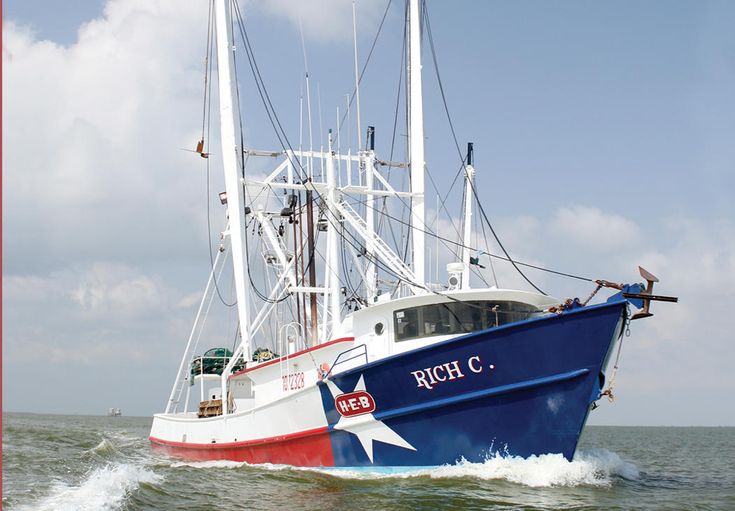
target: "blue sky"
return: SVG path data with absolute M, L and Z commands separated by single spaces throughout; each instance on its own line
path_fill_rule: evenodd
M 637 323 L 623 351 L 616 403 L 594 412 L 591 423 L 618 424 L 735 425 L 735 414 L 726 404 L 735 388 L 729 362 L 734 354 L 729 316 L 735 284 L 735 94 L 735 3 L 723 1 L 582 2 L 469 1 L 428 3 L 443 84 L 460 143 L 475 142 L 478 188 L 504 242 L 517 258 L 584 275 L 622 281 L 638 280 L 637 263 L 661 277 L 661 293 L 681 295 L 680 305 L 657 304 L 655 318 Z M 3 1 L 3 169 L 4 405 L 7 410 L 98 413 L 117 405 L 130 414 L 148 415 L 163 406 L 208 268 L 203 173 L 198 159 L 178 149 L 192 146 L 198 135 L 206 12 L 198 2 L 124 0 L 57 2 Z M 298 139 L 298 100 L 304 72 L 298 25 L 303 25 L 313 89 L 319 83 L 324 129 L 334 126 L 335 109 L 352 89 L 351 1 L 311 0 L 295 5 L 285 0 L 243 4 L 260 66 L 287 129 Z M 362 125 L 376 125 L 379 154 L 388 153 L 399 67 L 401 30 L 399 2 L 393 2 L 362 87 Z M 458 164 L 429 57 L 425 51 L 427 163 L 440 188 L 447 188 Z M 255 95 L 244 94 L 246 135 L 252 147 L 277 147 Z M 358 1 L 360 54 L 364 58 L 387 3 Z M 576 283 L 532 274 L 549 292 L 560 297 L 586 295 L 590 290 Z M 43 364 L 45 377 L 27 382 L 25 368 Z M 507 271 L 505 285 L 521 283 Z M 253 85 L 243 72 L 243 89 Z M 89 399 L 69 399 L 82 391 Z

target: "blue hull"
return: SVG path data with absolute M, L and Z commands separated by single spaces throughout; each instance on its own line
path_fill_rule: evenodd
M 627 302 L 621 301 L 578 309 L 556 316 L 544 317 L 471 334 L 375 362 L 332 377 L 329 384 L 319 383 L 328 422 L 335 466 L 431 466 L 454 463 L 461 459 L 479 463 L 496 452 L 524 457 L 559 452 L 571 461 L 592 403 L 598 398 L 604 378 L 602 371 L 622 324 Z M 358 395 L 354 391 L 362 389 L 372 397 L 371 413 L 362 415 L 363 426 L 350 426 L 361 417 L 346 417 L 336 409 L 338 401 L 336 394 Z

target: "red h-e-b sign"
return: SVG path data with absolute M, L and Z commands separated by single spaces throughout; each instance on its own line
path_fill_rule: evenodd
M 372 413 L 376 408 L 375 402 L 372 396 L 366 391 L 357 391 L 340 395 L 335 398 L 335 407 L 340 414 L 345 417 L 350 417 L 370 413 Z

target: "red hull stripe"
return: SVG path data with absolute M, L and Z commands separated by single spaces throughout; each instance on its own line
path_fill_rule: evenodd
M 262 463 L 285 464 L 300 466 L 334 466 L 331 443 L 327 426 L 297 433 L 248 441 L 213 444 L 196 444 L 164 440 L 153 437 L 149 437 L 153 448 L 168 455 L 192 461 L 227 460 L 257 464 Z
M 349 342 L 354 341 L 354 337 L 346 337 L 337 339 L 309 348 L 300 351 L 286 357 L 290 359 L 298 356 L 307 353 L 321 349 L 341 342 Z M 236 377 L 243 374 L 263 368 L 279 362 L 285 357 L 280 357 L 260 364 L 257 366 L 245 369 L 229 376 L 228 379 Z

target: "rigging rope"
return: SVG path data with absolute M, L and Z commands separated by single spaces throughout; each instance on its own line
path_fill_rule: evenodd
M 256 61 L 237 3 L 234 3 L 236 16 L 240 33 L 245 44 L 247 58 L 262 102 L 264 106 L 270 122 L 285 154 L 304 183 L 308 182 L 305 176 L 306 172 L 298 159 L 294 162 L 292 156 L 295 152 L 276 113 Z M 547 269 L 539 266 L 518 262 L 512 259 L 498 238 L 484 210 L 479 202 L 476 189 L 472 186 L 473 195 L 477 201 L 484 219 L 504 253 L 505 257 L 485 252 L 491 257 L 511 262 L 518 272 L 538 291 L 545 294 L 528 279 L 518 266 L 524 266 L 560 275 L 587 281 L 593 281 L 592 279 Z M 395 277 L 400 282 L 435 293 L 433 290 L 427 288 L 423 283 L 409 282 L 376 258 L 371 254 L 362 254 L 378 268 Z M 340 236 L 344 243 L 348 244 L 361 253 L 361 244 L 353 233 L 343 230 Z M 340 220 L 331 209 L 327 208 L 325 217 L 336 230 L 340 224 Z M 428 14 L 424 11 L 427 18 L 427 26 L 438 79 L 440 78 L 428 20 Z M 430 232 L 427 233 L 441 240 L 463 247 L 465 246 L 442 237 Z M 451 122 L 443 88 L 440 83 L 445 109 Z M 460 151 L 460 158 L 464 169 L 464 161 Z M 344 234 L 349 235 L 355 242 L 350 241 Z M 459 152 L 459 146 L 455 136 L 455 144 Z M 314 191 L 316 196 L 320 195 Z
M 294 151 L 282 126 L 273 106 L 261 75 L 248 37 L 244 25 L 239 8 L 235 2 L 235 11 L 238 23 L 238 27 L 245 44 L 246 54 L 261 98 L 272 126 L 287 157 L 291 161 L 291 155 Z M 368 260 L 388 273 L 401 278 L 382 263 L 371 256 Z M 304 177 L 305 172 L 299 160 L 297 159 L 298 166 L 294 165 L 295 168 L 304 182 L 307 180 Z M 334 221 L 328 217 L 335 214 L 327 208 L 327 218 L 333 228 L 337 227 Z M 342 238 L 354 248 L 358 248 L 360 244 L 355 245 L 344 237 Z M 290 155 L 286 149 L 286 145 L 291 151 Z M 347 231 L 347 233 L 357 241 L 355 237 Z M 337 225 L 340 219 L 336 219 Z M 410 283 L 414 285 L 417 283 Z
M 466 174 L 465 161 L 460 148 L 449 110 L 440 74 L 429 19 L 428 12 L 425 0 L 422 2 L 426 31 L 428 37 L 433 61 L 442 100 L 456 148 Z M 474 183 L 470 182 L 470 187 L 477 202 L 478 208 L 487 224 L 496 241 L 508 260 L 525 280 L 535 289 L 540 293 L 545 295 L 547 294 L 543 291 L 528 278 L 517 265 L 503 245 L 488 218 L 477 194 Z
M 236 16 L 238 23 L 238 27 L 245 45 L 246 53 L 255 82 L 260 96 L 263 103 L 272 126 L 286 156 L 292 164 L 294 169 L 299 173 L 303 183 L 308 182 L 305 170 L 298 159 L 296 159 L 297 166 L 293 164 L 293 160 L 291 156 L 294 152 L 293 148 L 279 120 L 271 101 L 258 67 L 237 3 L 234 3 Z M 365 254 L 366 259 L 375 264 L 376 268 L 382 269 L 388 273 L 400 278 L 397 274 L 379 260 L 369 257 Z M 328 208 L 326 218 L 335 230 L 340 222 L 339 218 L 329 218 L 337 216 Z M 346 232 L 358 243 L 355 244 L 343 237 L 346 242 L 359 251 L 360 244 L 352 233 Z M 415 283 L 409 284 L 424 288 L 423 285 L 419 285 Z M 318 192 L 314 192 L 318 197 Z
M 484 251 L 479 251 L 484 255 L 500 260 L 511 262 L 515 262 L 517 265 L 549 273 L 584 281 L 596 283 L 596 279 L 550 269 L 536 265 L 515 260 L 511 261 L 508 257 L 503 256 Z M 446 238 L 428 229 L 416 229 L 443 242 L 452 244 L 461 249 L 467 248 L 476 252 L 479 250 L 475 247 L 469 246 L 457 241 Z M 386 214 L 391 220 L 400 223 L 407 223 L 396 217 Z M 356 201 L 353 203 L 364 203 L 364 201 Z
M 214 4 L 213 0 L 210 3 L 208 13 L 207 33 L 206 50 L 204 64 L 204 92 L 202 118 L 202 127 L 201 140 L 204 141 L 205 129 L 205 124 L 208 112 L 208 85 L 210 70 L 210 62 L 209 64 L 211 50 L 213 25 L 212 17 L 213 13 Z
M 404 64 L 405 53 L 407 33 L 407 26 L 404 22 L 404 29 L 402 43 L 401 56 L 399 70 L 399 76 L 391 139 L 391 143 L 389 157 L 389 161 L 393 161 L 394 154 L 401 94 L 404 73 L 406 72 Z M 392 223 L 388 222 L 388 226 L 397 253 L 404 251 L 407 255 L 408 245 L 408 240 L 406 237 L 406 248 L 401 247 L 404 238 L 403 233 L 403 226 L 401 227 L 400 244 L 396 238 Z M 382 198 L 382 212 L 388 213 L 387 202 L 388 196 Z M 384 217 L 381 213 L 376 233 L 381 234 Z M 389 165 L 386 172 L 386 179 L 389 179 L 392 166 Z M 402 174 L 403 181 L 401 189 L 405 183 L 405 173 Z M 405 211 L 402 212 L 402 219 Z M 406 257 L 404 254 L 404 261 Z
M 392 0 L 388 0 L 388 2 L 385 9 L 380 23 L 370 49 L 358 78 L 357 85 L 361 83 L 363 75 L 365 72 L 369 63 L 377 42 L 388 13 Z M 348 103 L 348 110 L 355 98 L 357 88 L 356 86 L 353 90 Z M 341 130 L 347 115 L 347 110 L 341 120 L 338 127 L 338 132 L 341 132 Z

